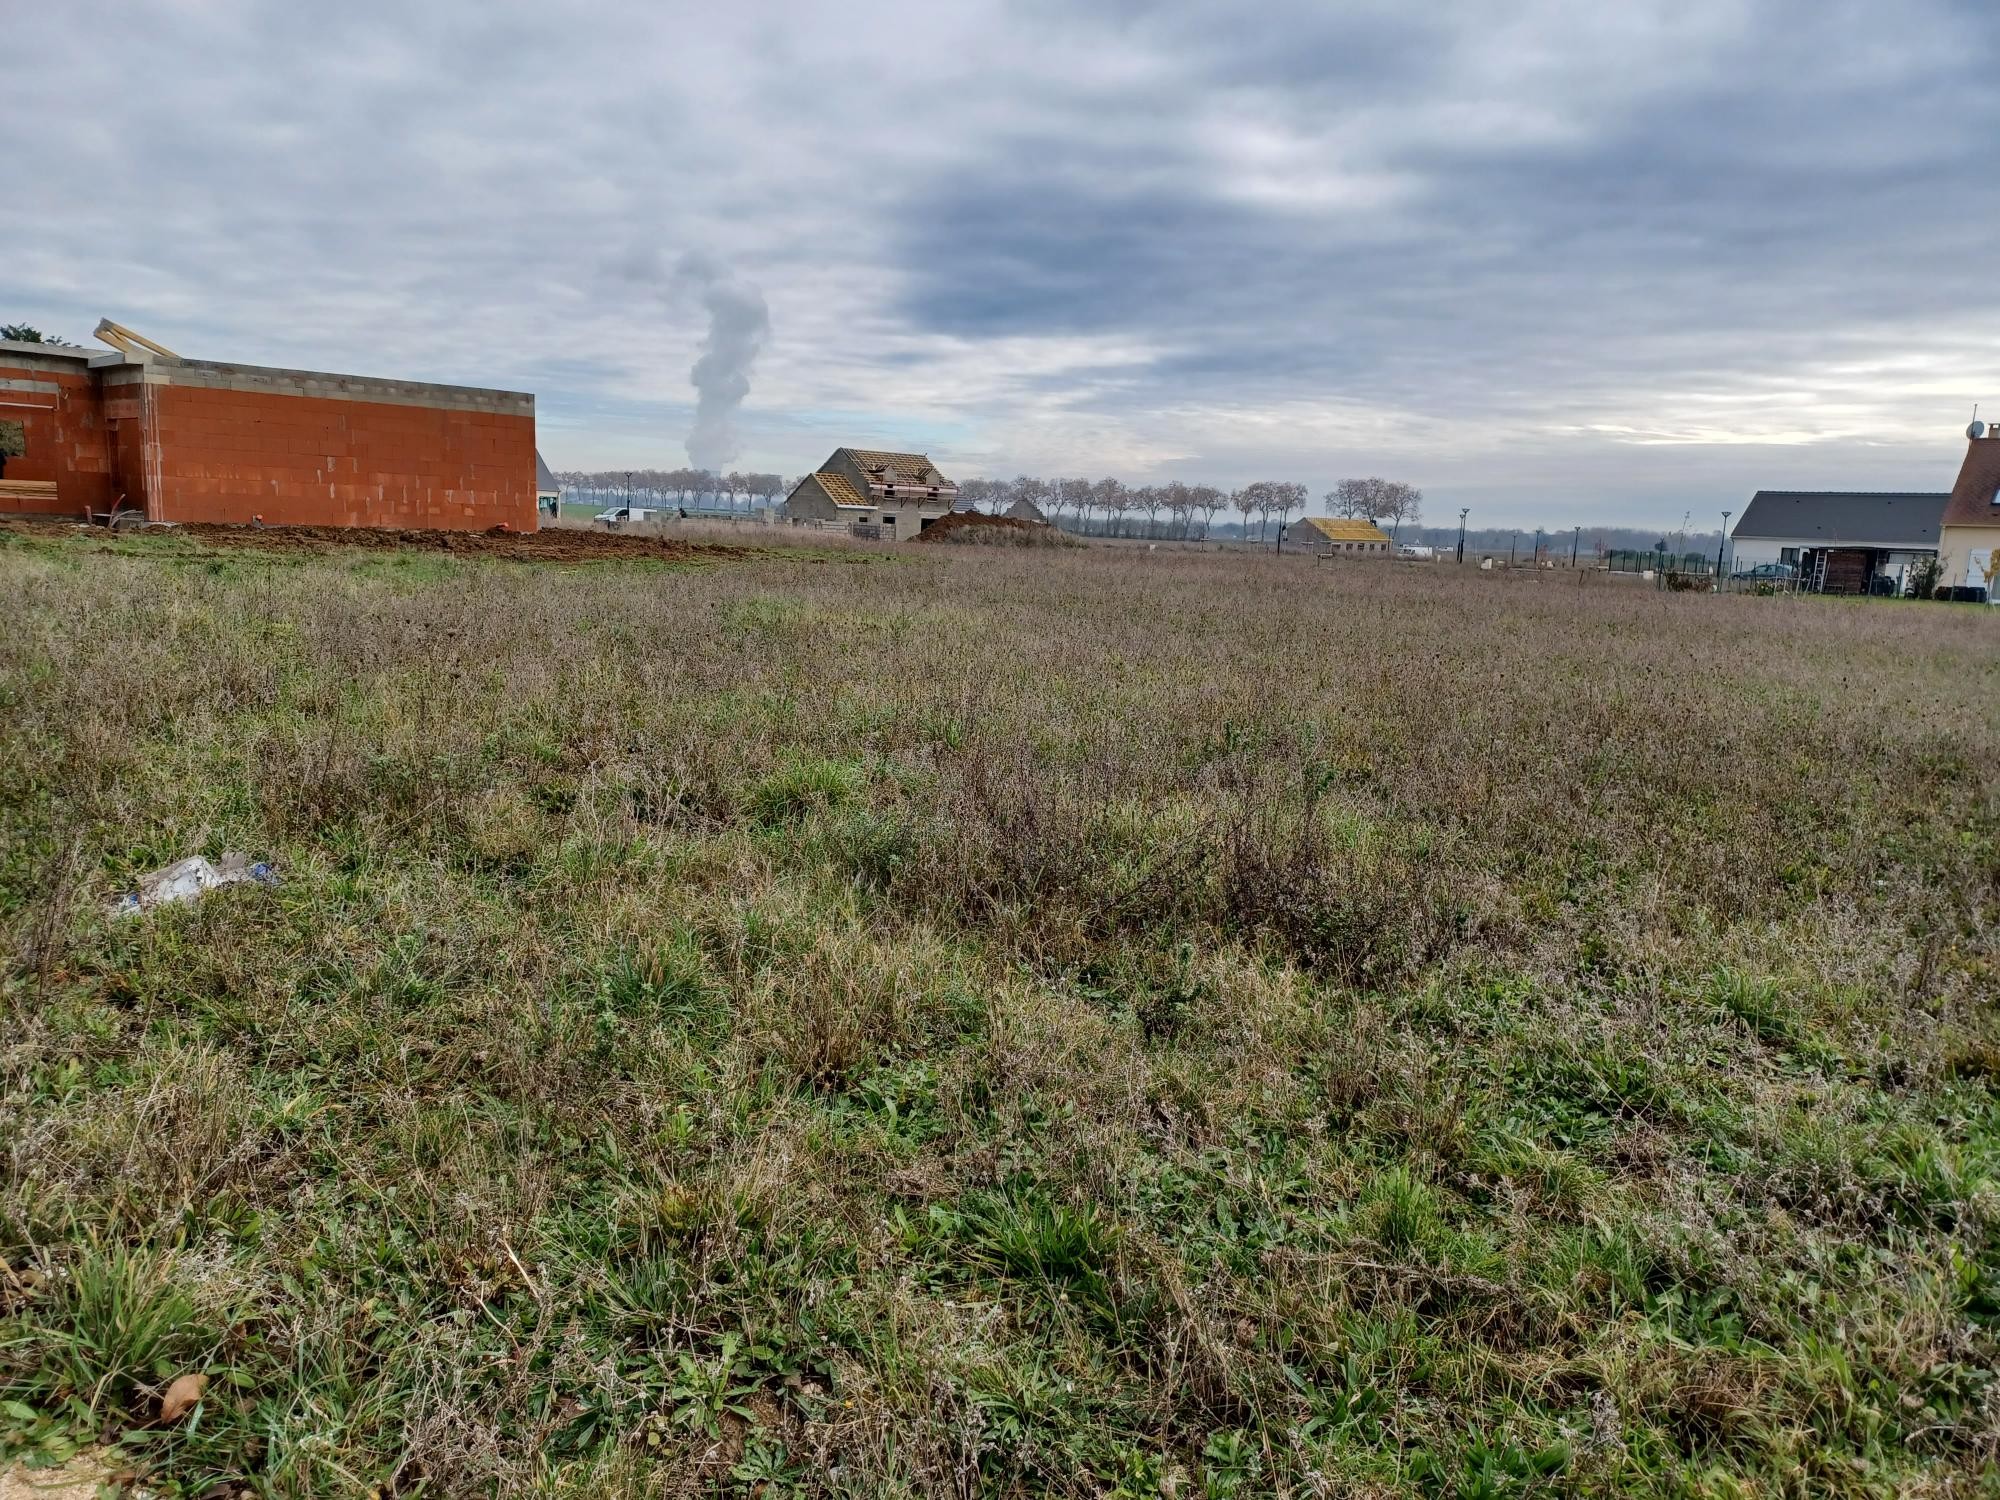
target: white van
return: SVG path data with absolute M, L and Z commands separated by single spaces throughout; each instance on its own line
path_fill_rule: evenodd
M 592 519 L 608 529 L 615 529 L 628 524 L 646 524 L 654 520 L 660 512 L 651 508 L 629 507 L 617 507 L 602 511 Z

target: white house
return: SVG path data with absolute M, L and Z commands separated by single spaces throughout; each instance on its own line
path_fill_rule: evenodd
M 561 488 L 538 451 L 535 456 L 537 503 L 539 512 L 552 516 L 558 515 L 560 510 Z
M 1959 598 L 1983 597 L 1988 604 L 2000 604 L 2000 430 L 1975 422 L 1967 433 L 1969 448 L 1944 517 L 1940 544 L 1941 584 Z
M 1900 593 L 1913 565 L 1938 553 L 1941 525 L 1948 496 L 1943 493 L 1891 492 L 1803 492 L 1757 491 L 1730 535 L 1734 569 L 1739 572 L 1763 563 L 1785 563 L 1798 567 L 1801 583 L 1827 593 L 1865 594 L 1878 579 L 1888 579 Z

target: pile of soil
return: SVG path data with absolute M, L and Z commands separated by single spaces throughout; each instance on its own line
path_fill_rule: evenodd
M 384 551 L 441 552 L 459 556 L 500 558 L 528 562 L 577 563 L 642 559 L 674 561 L 716 560 L 747 555 L 750 548 L 566 527 L 523 533 L 510 531 L 406 530 L 304 526 L 251 527 L 202 523 L 122 533 L 126 535 L 169 535 L 216 548 L 249 548 L 272 551 L 324 553 L 340 547 Z M 8 523 L 9 529 L 43 532 L 79 530 L 74 523 L 63 521 L 20 521 Z
M 1008 516 L 962 511 L 948 514 L 920 531 L 913 540 L 926 543 L 1007 542 L 1030 545 L 1039 544 L 1058 544 L 1064 539 L 1055 527 Z

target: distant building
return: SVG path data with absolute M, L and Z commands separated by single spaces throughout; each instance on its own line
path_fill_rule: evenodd
M 2000 430 L 1975 426 L 1969 433 L 1969 449 L 1943 513 L 1939 547 L 1940 586 L 1955 589 L 1984 589 L 1987 603 L 2000 602 Z
M 1393 547 L 1392 539 L 1371 521 L 1360 518 L 1326 517 L 1305 517 L 1287 529 L 1287 537 L 1296 544 L 1313 547 L 1320 555 L 1353 556 L 1388 556 Z
M 1757 491 L 1731 533 L 1731 550 L 1737 572 L 1768 562 L 1796 566 L 1801 587 L 1830 594 L 1861 594 L 1891 585 L 1900 593 L 1917 564 L 1937 555 L 1947 495 L 1928 492 L 1801 492 Z
M 833 521 L 880 529 L 883 534 L 898 537 L 913 536 L 953 510 L 958 497 L 958 487 L 944 477 L 925 455 L 844 448 L 836 449 L 817 471 L 802 479 L 783 503 L 782 514 L 789 521 Z
M 1024 497 L 1014 501 L 1002 514 L 1009 518 L 1042 525 L 1050 524 L 1048 516 L 1033 502 Z
M 535 454 L 536 488 L 538 510 L 550 516 L 556 516 L 560 512 L 561 490 L 538 450 Z

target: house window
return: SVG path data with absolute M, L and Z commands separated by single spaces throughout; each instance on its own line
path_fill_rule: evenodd
M 4 474 L 6 464 L 9 459 L 25 456 L 26 450 L 26 426 L 22 421 L 0 420 L 0 474 Z
M 892 514 L 885 514 L 882 518 L 883 524 L 893 527 L 896 523 L 896 517 Z
M 1785 564 L 1794 565 L 1798 564 L 1800 548 L 1794 546 L 1789 547 L 1782 547 L 1780 551 L 1780 561 Z

